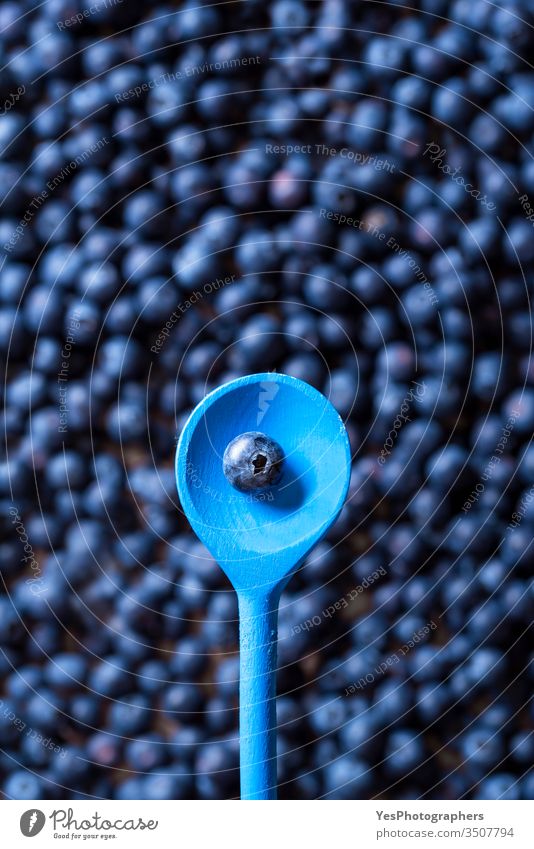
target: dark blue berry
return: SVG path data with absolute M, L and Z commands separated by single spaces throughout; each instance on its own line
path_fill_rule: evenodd
M 225 449 L 223 457 L 223 469 L 225 477 L 232 486 L 242 492 L 259 492 L 275 485 L 282 478 L 284 456 L 282 448 L 276 442 L 266 435 L 259 432 L 247 432 L 234 438 Z

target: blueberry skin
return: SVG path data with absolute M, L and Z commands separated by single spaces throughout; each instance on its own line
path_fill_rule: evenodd
M 478 800 L 515 800 L 519 798 L 519 779 L 512 773 L 495 773 L 483 780 L 480 784 L 475 798 Z
M 223 469 L 225 477 L 234 488 L 244 493 L 262 491 L 278 483 L 282 477 L 284 456 L 282 449 L 274 440 L 259 432 L 248 432 L 238 436 L 229 443 L 223 455 Z

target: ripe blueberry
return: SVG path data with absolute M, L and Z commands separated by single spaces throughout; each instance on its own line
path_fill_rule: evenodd
M 242 492 L 261 491 L 277 483 L 281 477 L 284 456 L 281 448 L 273 439 L 259 432 L 247 432 L 236 437 L 228 444 L 223 457 L 223 470 L 226 478 L 232 486 Z

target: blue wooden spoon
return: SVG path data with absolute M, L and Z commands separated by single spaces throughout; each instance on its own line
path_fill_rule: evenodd
M 338 516 L 346 496 L 350 474 L 350 448 L 344 424 L 328 400 L 308 384 L 284 374 L 264 373 L 239 378 L 215 389 L 195 408 L 186 423 L 176 449 L 176 479 L 181 504 L 194 531 L 226 573 L 238 595 L 240 623 L 240 763 L 242 799 L 276 799 L 276 740 L 275 685 L 277 645 L 277 612 L 281 592 L 296 569 Z M 240 434 L 259 431 L 276 441 L 284 453 L 282 480 L 263 492 L 250 494 L 237 491 L 224 476 L 223 455 L 228 444 Z

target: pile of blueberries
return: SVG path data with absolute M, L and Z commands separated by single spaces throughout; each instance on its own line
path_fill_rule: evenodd
M 391 0 L 377 3 L 340 0 L 243 0 L 212 5 L 198 0 L 46 0 L 4 0 L 0 5 L 0 343 L 5 365 L 0 476 L 0 788 L 5 798 L 218 799 L 238 796 L 236 599 L 221 570 L 191 532 L 177 499 L 172 464 L 177 437 L 189 412 L 210 389 L 236 376 L 272 369 L 302 378 L 325 393 L 346 421 L 354 456 L 349 498 L 339 519 L 288 586 L 281 602 L 278 687 L 279 789 L 281 798 L 534 799 L 534 729 L 532 642 L 534 495 L 534 369 L 530 299 L 534 292 L 534 71 L 534 12 L 531 0 Z

